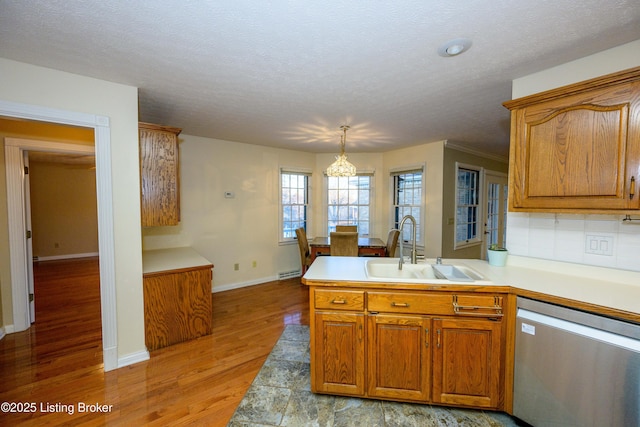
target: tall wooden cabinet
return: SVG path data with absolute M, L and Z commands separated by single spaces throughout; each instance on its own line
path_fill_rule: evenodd
M 172 127 L 155 125 L 141 122 L 139 126 L 139 140 L 141 183 L 141 222 L 143 227 L 177 225 L 180 220 L 179 172 L 179 160 L 178 139 L 181 129 Z
M 414 291 L 367 288 L 326 288 L 313 286 L 311 290 L 312 311 L 311 380 L 312 391 L 316 392 L 404 401 L 493 409 L 504 409 L 504 396 L 506 344 L 504 338 L 504 297 L 498 293 Z
M 511 211 L 633 213 L 640 210 L 640 196 L 637 189 L 637 182 L 640 178 L 640 67 L 503 103 L 511 112 L 511 129 L 509 202 Z

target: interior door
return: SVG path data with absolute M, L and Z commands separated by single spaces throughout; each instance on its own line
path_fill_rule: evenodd
M 506 247 L 506 222 L 508 191 L 507 175 L 502 173 L 497 172 L 487 171 L 485 175 L 485 187 L 484 208 L 485 216 L 483 242 L 482 259 L 486 259 L 486 255 L 488 246 L 495 243 L 502 247 Z
M 31 324 L 35 322 L 35 299 L 34 284 L 33 261 L 32 230 L 31 219 L 31 207 L 30 203 L 31 199 L 30 195 L 29 164 L 29 152 L 25 150 L 23 153 L 23 160 L 25 169 L 24 178 L 24 192 L 25 214 L 25 224 L 26 228 L 25 232 L 26 240 L 26 251 L 27 275 L 29 298 L 29 315 Z

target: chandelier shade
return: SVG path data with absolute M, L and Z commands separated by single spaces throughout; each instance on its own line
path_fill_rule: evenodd
M 326 175 L 330 177 L 351 177 L 356 175 L 356 168 L 353 164 L 348 161 L 345 153 L 346 135 L 347 130 L 351 127 L 344 125 L 340 127 L 343 131 L 343 135 L 341 137 L 341 151 L 339 156 L 336 156 L 336 160 L 326 169 Z

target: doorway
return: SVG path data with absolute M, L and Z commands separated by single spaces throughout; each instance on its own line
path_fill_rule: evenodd
M 484 235 L 482 249 L 482 259 L 486 259 L 487 250 L 490 245 L 496 244 L 500 247 L 505 247 L 506 241 L 506 229 L 507 207 L 508 194 L 507 175 L 503 173 L 489 171 L 485 171 L 485 178 L 484 203 L 484 212 L 485 216 L 484 227 Z
M 96 173 L 96 186 L 98 202 L 98 217 L 101 317 L 104 370 L 109 371 L 118 368 L 115 274 L 113 209 L 112 204 L 113 194 L 112 189 L 110 139 L 111 134 L 108 117 L 4 101 L 0 100 L 0 116 L 93 128 L 95 137 Z M 30 324 L 28 311 L 27 270 L 24 210 L 22 200 L 23 185 L 22 174 L 24 173 L 22 151 L 32 149 L 47 148 L 47 144 L 40 141 L 29 147 L 8 144 L 5 140 L 5 165 L 7 181 L 8 227 L 10 256 L 11 290 L 13 313 L 13 324 L 8 332 L 15 332 L 28 329 Z
M 25 217 L 27 224 L 27 261 L 29 265 L 30 308 L 31 322 L 36 321 L 35 312 L 35 304 L 44 303 L 42 297 L 46 298 L 50 295 L 37 292 L 36 274 L 32 276 L 32 270 L 48 262 L 61 260 L 78 261 L 91 257 L 97 258 L 99 254 L 97 223 L 97 207 L 95 177 L 95 161 L 93 153 L 88 151 L 90 147 L 76 153 L 66 153 L 35 151 L 25 151 L 25 164 L 28 168 L 25 172 Z M 62 268 L 59 272 L 60 285 L 64 284 L 64 277 L 72 277 L 73 269 L 65 276 Z M 87 133 L 92 143 L 93 135 L 91 131 Z M 87 282 L 99 284 L 98 280 Z M 99 310 L 95 314 L 99 318 Z

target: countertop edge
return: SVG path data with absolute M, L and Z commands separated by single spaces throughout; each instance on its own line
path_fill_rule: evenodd
M 640 273 L 627 271 L 616 272 L 616 277 L 607 277 L 606 272 L 599 272 L 599 267 L 588 268 L 589 273 L 596 273 L 587 278 L 582 274 L 571 274 L 576 266 L 571 265 L 563 270 L 558 270 L 562 263 L 551 261 L 550 268 L 542 261 L 535 259 L 531 266 L 524 261 L 514 259 L 514 264 L 503 267 L 491 267 L 486 261 L 469 259 L 447 260 L 453 262 L 466 265 L 479 272 L 492 283 L 487 284 L 425 283 L 413 283 L 369 281 L 361 277 L 364 272 L 364 260 L 355 261 L 353 274 L 348 274 L 349 261 L 344 256 L 342 260 L 329 261 L 329 257 L 320 263 L 328 263 L 329 268 L 335 265 L 340 271 L 340 276 L 328 273 L 326 277 L 321 276 L 328 271 L 326 266 L 318 265 L 314 272 L 314 264 L 300 282 L 309 287 L 362 288 L 409 291 L 483 292 L 506 293 L 516 296 L 526 297 L 636 323 L 640 323 L 640 309 L 636 310 L 636 297 L 640 292 L 640 279 Z
M 213 268 L 213 263 L 202 256 L 191 247 L 178 247 L 174 248 L 168 248 L 143 251 L 143 276 L 149 277 L 150 275 L 161 274 L 170 271 L 172 272 L 177 271 L 177 272 L 196 269 Z

